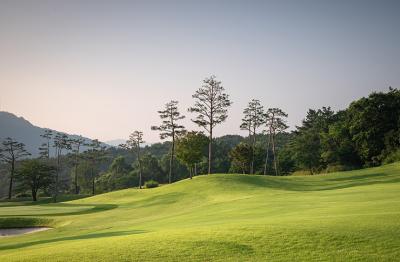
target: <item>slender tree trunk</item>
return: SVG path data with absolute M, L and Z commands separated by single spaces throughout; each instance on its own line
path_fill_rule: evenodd
M 92 195 L 95 195 L 95 179 L 93 167 L 92 167 L 91 171 L 92 175 L 91 173 L 92 177 Z
M 78 167 L 78 163 L 76 161 L 75 165 L 75 169 L 74 180 L 75 190 L 75 194 L 79 194 L 78 185 L 77 178 L 78 180 L 78 169 L 77 171 Z
M 274 163 L 275 175 L 278 176 L 277 163 L 276 155 L 275 146 L 275 135 L 273 132 L 272 137 L 272 147 L 274 158 Z
M 209 142 L 209 147 L 208 154 L 209 152 L 208 159 L 208 174 L 211 174 L 211 170 L 212 150 L 212 141 L 213 137 L 212 130 L 212 125 L 210 125 L 210 129 Z
M 264 167 L 264 175 L 268 174 L 267 173 L 267 167 L 269 155 L 269 150 L 271 138 L 271 133 L 269 133 L 268 137 L 267 148 L 266 153 L 266 157 Z
M 37 201 L 37 191 L 34 189 L 32 189 L 32 197 L 33 201 Z
M 197 163 L 195 163 L 194 166 L 194 175 L 197 176 Z
M 11 166 L 10 181 L 9 186 L 8 199 L 11 199 L 12 193 L 13 181 L 15 169 L 15 159 L 12 159 Z
M 57 166 L 56 173 L 55 190 L 53 200 L 55 202 L 57 202 L 58 190 L 58 184 L 60 168 L 60 149 L 57 148 L 56 150 L 57 152 Z
M 175 137 L 174 132 L 172 138 L 171 153 L 170 157 L 169 174 L 169 184 L 171 184 L 171 180 L 173 168 L 174 153 L 175 147 L 174 149 L 175 145 Z
M 138 160 L 139 170 L 139 189 L 143 188 L 142 187 L 142 171 L 140 157 L 140 145 L 139 145 L 137 153 Z
M 255 127 L 253 131 L 252 148 L 252 157 L 250 169 L 250 174 L 254 174 L 254 164 L 255 152 L 256 136 L 256 132 Z
M 192 171 L 193 173 L 193 168 L 191 166 L 187 167 L 189 168 L 189 174 L 191 180 L 193 175 Z

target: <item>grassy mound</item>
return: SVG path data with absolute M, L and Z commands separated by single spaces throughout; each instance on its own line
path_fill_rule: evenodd
M 29 235 L 0 239 L 0 261 L 143 261 L 261 261 L 265 260 L 284 261 L 334 260 L 351 261 L 364 261 L 368 260 L 395 261 L 400 255 L 400 164 L 393 164 L 377 168 L 315 176 L 275 177 L 240 175 L 220 175 L 202 176 L 153 189 L 138 190 L 130 189 L 57 204 L 46 203 L 37 205 L 7 205 L 0 207 L 0 218 L 17 217 L 34 217 L 38 219 L 53 219 L 57 222 L 56 229 Z

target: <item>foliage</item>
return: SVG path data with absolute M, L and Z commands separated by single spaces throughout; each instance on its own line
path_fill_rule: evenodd
M 153 180 L 148 180 L 150 181 L 146 181 L 144 185 L 146 188 L 154 188 L 159 186 L 159 183 L 157 181 Z
M 229 171 L 234 172 L 240 170 L 241 173 L 246 174 L 244 173 L 249 173 L 252 160 L 252 156 L 253 152 L 252 147 L 246 143 L 240 143 L 232 149 L 229 154 L 232 160 L 231 170 Z
M 227 112 L 227 108 L 231 106 L 232 103 L 229 99 L 229 95 L 223 92 L 225 90 L 220 81 L 216 80 L 216 77 L 212 75 L 204 80 L 203 81 L 203 86 L 196 91 L 192 96 L 195 100 L 194 106 L 189 108 L 188 111 L 197 114 L 196 118 L 192 120 L 194 123 L 203 128 L 208 132 L 209 136 L 208 168 L 208 174 L 210 174 L 212 170 L 212 154 L 213 132 L 214 127 L 219 124 L 225 121 L 228 116 Z
M 0 148 L 0 162 L 4 162 L 10 166 L 9 185 L 8 195 L 8 199 L 11 199 L 13 186 L 13 182 L 15 170 L 16 161 L 19 159 L 26 157 L 30 155 L 30 153 L 26 151 L 25 146 L 24 144 L 17 141 L 9 137 L 8 137 L 1 143 Z
M 187 166 L 190 171 L 190 177 L 192 177 L 194 170 L 195 165 L 200 163 L 205 155 L 206 147 L 208 143 L 208 139 L 203 133 L 199 132 L 192 131 L 187 133 L 179 138 L 177 142 L 177 157 L 179 161 L 183 164 Z
M 19 183 L 20 190 L 23 192 L 28 189 L 31 191 L 32 200 L 37 202 L 37 194 L 39 190 L 45 190 L 49 188 L 52 183 L 53 185 L 55 178 L 55 174 L 56 168 L 42 161 L 35 159 L 27 160 L 22 162 L 21 166 L 18 170 L 16 178 Z

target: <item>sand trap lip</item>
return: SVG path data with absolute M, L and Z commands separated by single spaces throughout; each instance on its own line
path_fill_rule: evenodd
M 0 228 L 0 237 L 17 236 L 15 235 L 29 234 L 37 232 L 39 232 L 51 229 L 53 228 L 47 227 L 27 227 L 25 228 Z

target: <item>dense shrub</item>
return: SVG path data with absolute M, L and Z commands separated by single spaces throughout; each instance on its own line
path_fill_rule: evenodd
M 159 186 L 159 183 L 157 181 L 153 180 L 150 180 L 145 182 L 145 187 L 148 188 L 154 188 Z
M 383 161 L 384 164 L 394 163 L 395 162 L 400 161 L 400 149 L 399 149 L 395 151 L 386 156 L 384 160 Z

